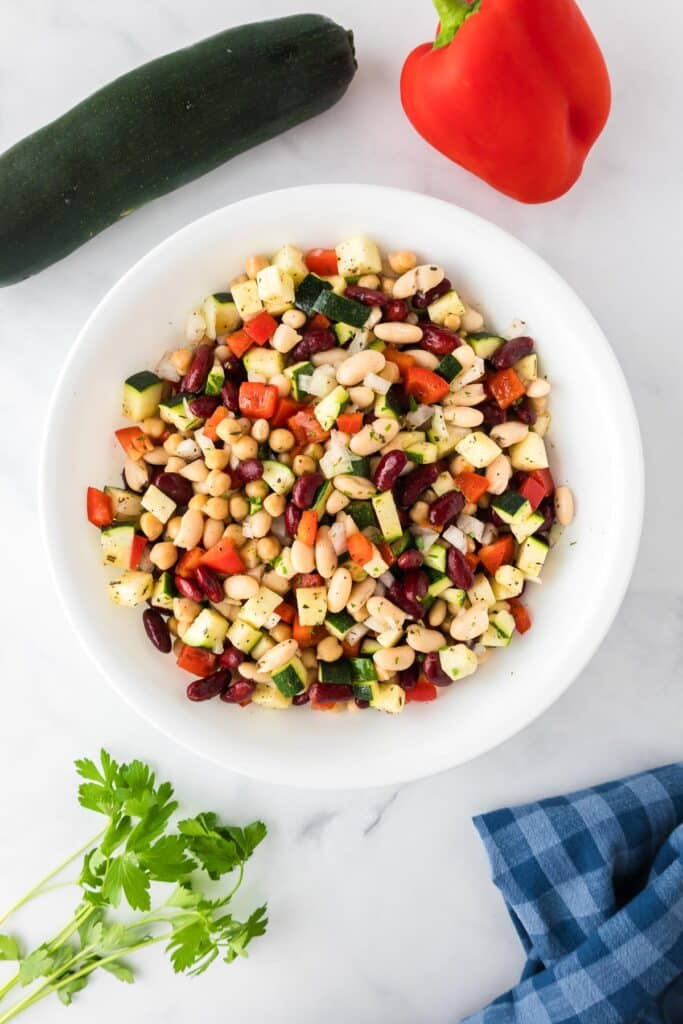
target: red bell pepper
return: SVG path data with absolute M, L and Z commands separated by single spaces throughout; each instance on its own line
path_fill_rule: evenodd
M 456 486 L 468 501 L 476 504 L 487 490 L 490 483 L 487 478 L 471 471 L 467 471 L 457 474 L 454 479 Z
M 174 570 L 176 574 L 184 578 L 193 578 L 205 552 L 202 547 L 196 547 L 185 552 L 181 557 L 177 563 Z
M 224 338 L 225 342 L 235 357 L 241 359 L 248 350 L 254 343 L 252 339 L 243 328 Z
M 435 700 L 437 697 L 437 689 L 435 685 L 425 681 L 421 681 L 414 687 L 406 691 L 406 703 L 417 702 L 426 702 Z
M 433 0 L 441 22 L 436 42 L 419 45 L 408 57 L 402 70 L 401 95 L 404 110 L 418 132 L 435 148 L 500 191 L 520 201 L 530 203 L 547 202 L 565 193 L 578 179 L 587 155 L 607 122 L 611 101 L 609 76 L 601 50 L 575 0 Z
M 305 257 L 305 262 L 308 270 L 312 273 L 322 277 L 332 276 L 338 274 L 338 263 L 335 249 L 316 248 L 309 251 Z
M 374 549 L 371 541 L 363 534 L 359 532 L 350 535 L 347 540 L 349 554 L 354 563 L 361 566 L 365 565 L 373 556 Z
M 290 624 L 293 623 L 296 613 L 294 608 L 290 604 L 283 602 L 275 608 L 275 613 L 281 618 L 283 622 Z
M 215 665 L 216 659 L 216 655 L 209 651 L 187 645 L 183 645 L 177 658 L 177 663 L 178 667 L 198 677 L 204 677 L 211 673 Z
M 336 428 L 340 431 L 351 435 L 359 432 L 363 424 L 363 413 L 358 412 L 354 413 L 345 413 L 338 416 L 336 423 Z
M 327 317 L 320 313 L 316 312 L 310 319 L 308 325 L 308 329 L 314 330 L 315 329 L 327 329 L 330 325 L 330 321 Z
M 205 436 L 211 440 L 215 441 L 218 437 L 216 429 L 220 422 L 227 417 L 228 413 L 227 407 L 222 406 L 218 406 L 209 418 L 205 423 L 203 429 Z
M 273 335 L 279 323 L 268 313 L 264 311 L 245 324 L 244 330 L 249 337 L 255 343 L 259 345 L 264 345 Z
M 290 430 L 294 435 L 299 444 L 317 443 L 325 440 L 330 436 L 329 431 L 324 430 L 315 416 L 310 409 L 304 408 L 289 418 L 287 422 Z
M 515 548 L 514 538 L 511 534 L 507 534 L 500 537 L 490 544 L 482 546 L 478 551 L 478 555 L 482 564 L 491 575 L 495 575 L 496 572 L 503 564 L 511 562 L 514 556 Z
M 498 371 L 488 379 L 488 389 L 497 402 L 501 409 L 507 409 L 515 402 L 525 394 L 525 386 L 514 369 L 510 367 Z
M 318 526 L 318 517 L 315 511 L 310 509 L 303 512 L 300 519 L 296 535 L 298 540 L 310 547 L 315 544 Z
M 407 369 L 415 365 L 415 361 L 414 357 L 388 345 L 383 351 L 386 361 L 396 364 L 402 377 L 406 374 Z
M 270 423 L 272 429 L 278 428 L 287 427 L 289 418 L 293 416 L 301 407 L 300 403 L 294 401 L 288 398 L 280 398 L 276 412 Z
M 274 386 L 257 382 L 243 382 L 239 389 L 239 406 L 241 414 L 252 419 L 271 419 L 275 414 L 279 399 L 278 389 Z
M 555 489 L 554 481 L 550 469 L 538 469 L 530 472 L 529 477 L 544 488 L 544 497 L 549 497 L 554 493 Z
M 525 605 L 517 598 L 513 598 L 508 600 L 510 612 L 515 622 L 516 629 L 520 634 L 524 634 L 531 628 L 532 622 L 528 611 Z
M 301 649 L 315 647 L 324 637 L 328 635 L 324 626 L 305 626 L 301 624 L 298 613 L 295 613 L 294 619 L 292 625 L 292 638 L 297 641 Z
M 518 489 L 518 493 L 528 500 L 533 510 L 536 510 L 546 495 L 546 489 L 542 484 L 529 475 L 524 481 Z
M 110 525 L 113 520 L 113 510 L 111 498 L 105 492 L 93 487 L 87 487 L 87 517 L 90 523 L 97 527 L 104 527 Z
M 147 544 L 147 539 L 144 535 L 134 534 L 130 555 L 129 567 L 132 571 L 138 568 L 143 552 Z
M 242 573 L 245 568 L 244 562 L 235 548 L 233 543 L 229 539 L 223 538 L 201 555 L 200 563 L 218 572 L 227 574 Z
M 145 452 L 152 450 L 154 446 L 151 440 L 147 437 L 139 426 L 133 426 L 115 431 L 115 437 L 127 455 L 134 460 L 140 460 L 143 456 Z
M 412 366 L 406 369 L 404 376 L 406 393 L 415 398 L 420 404 L 433 404 L 443 399 L 449 393 L 449 383 L 440 376 L 432 371 L 418 366 Z

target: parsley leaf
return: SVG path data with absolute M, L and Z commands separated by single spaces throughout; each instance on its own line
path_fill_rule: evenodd
M 21 958 L 17 939 L 11 936 L 0 934 L 0 961 L 17 961 Z

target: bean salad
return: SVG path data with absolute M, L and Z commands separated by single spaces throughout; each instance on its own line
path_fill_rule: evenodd
M 288 243 L 271 257 L 252 256 L 227 291 L 212 293 L 189 315 L 182 346 L 165 353 L 154 370 L 134 372 L 123 384 L 122 413 L 132 424 L 114 432 L 123 454 L 122 483 L 87 490 L 87 519 L 99 529 L 103 564 L 118 570 L 108 592 L 117 605 L 143 608 L 142 623 L 150 642 L 194 677 L 187 687 L 187 698 L 280 709 L 308 705 L 317 710 L 376 709 L 398 714 L 408 702 L 428 702 L 476 671 L 492 652 L 532 626 L 523 591 L 538 581 L 549 550 L 573 517 L 573 493 L 553 481 L 544 439 L 550 424 L 548 380 L 540 372 L 534 341 L 517 329 L 502 336 L 486 329 L 482 315 L 466 304 L 441 267 L 404 250 L 383 255 L 371 237 L 355 236 L 330 249 L 303 251 Z

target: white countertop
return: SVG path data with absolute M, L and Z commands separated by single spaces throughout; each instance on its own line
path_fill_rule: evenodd
M 680 443 L 683 352 L 680 323 L 683 141 L 679 128 L 683 89 L 678 48 L 683 19 L 676 0 L 661 0 L 653 7 L 582 0 L 611 67 L 614 95 L 612 118 L 577 187 L 561 201 L 535 208 L 517 205 L 450 164 L 420 140 L 400 111 L 397 79 L 403 56 L 434 29 L 430 1 L 352 4 L 321 0 L 311 6 L 354 28 L 360 69 L 347 95 L 335 109 L 142 210 L 40 276 L 0 292 L 5 440 L 0 468 L 3 552 L 0 743 L 0 906 L 4 907 L 94 830 L 75 802 L 72 760 L 106 745 L 119 758 L 142 756 L 174 781 L 187 809 L 215 808 L 239 823 L 260 815 L 270 826 L 269 838 L 249 867 L 248 896 L 269 899 L 271 926 L 247 963 L 214 967 L 200 981 L 175 978 L 157 950 L 140 956 L 140 979 L 134 990 L 102 977 L 65 1013 L 56 1001 L 43 1003 L 28 1020 L 113 1023 L 125 1018 L 179 1024 L 186 1021 L 279 1024 L 365 1024 L 455 1021 L 515 982 L 523 958 L 470 821 L 472 813 L 574 787 L 681 757 L 681 606 Z M 647 468 L 647 509 L 640 557 L 624 607 L 597 656 L 561 701 L 524 733 L 469 766 L 412 785 L 360 793 L 321 794 L 273 788 L 222 772 L 178 748 L 135 716 L 101 680 L 64 619 L 45 569 L 36 511 L 36 468 L 45 404 L 68 348 L 91 308 L 128 267 L 165 236 L 215 207 L 253 193 L 299 183 L 336 180 L 380 182 L 427 192 L 467 207 L 507 228 L 545 256 L 587 302 L 613 343 L 633 391 L 644 437 Z M 0 148 L 4 148 L 128 68 L 244 19 L 244 7 L 233 0 L 157 0 L 88 5 L 81 0 L 28 0 L 5 9 L 1 52 Z M 37 937 L 59 920 L 56 894 L 39 915 L 17 920 Z M 287 0 L 257 0 L 247 11 L 251 20 L 292 12 Z

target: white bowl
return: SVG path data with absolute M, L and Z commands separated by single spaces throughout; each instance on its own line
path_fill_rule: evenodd
M 596 322 L 563 280 L 528 248 L 495 226 L 459 208 L 425 196 L 388 188 L 356 185 L 320 185 L 268 193 L 222 208 L 174 234 L 135 265 L 96 307 L 74 345 L 56 388 L 46 432 L 41 485 L 43 529 L 59 594 L 72 623 L 99 668 L 125 700 L 154 725 L 200 755 L 240 773 L 272 782 L 316 788 L 365 787 L 414 779 L 461 764 L 511 737 L 547 709 L 578 675 L 604 637 L 620 605 L 633 568 L 642 521 L 643 473 L 641 444 L 633 405 L 618 363 Z M 385 250 L 412 248 L 424 259 L 442 264 L 466 299 L 486 314 L 487 324 L 502 332 L 517 318 L 526 321 L 553 385 L 549 452 L 556 482 L 570 484 L 577 499 L 577 518 L 548 558 L 541 587 L 528 586 L 525 597 L 531 607 L 533 630 L 493 656 L 473 677 L 443 693 L 435 703 L 409 705 L 402 715 L 312 713 L 308 708 L 279 713 L 253 706 L 243 709 L 217 701 L 191 705 L 183 694 L 190 677 L 150 646 L 141 624 L 141 611 L 114 607 L 107 594 L 97 535 L 85 518 L 85 487 L 119 480 L 121 456 L 112 434 L 120 424 L 121 381 L 136 370 L 153 366 L 165 349 L 181 345 L 186 314 L 207 292 L 225 289 L 251 253 L 271 252 L 287 241 L 303 247 L 328 246 L 359 231 L 373 236 Z

